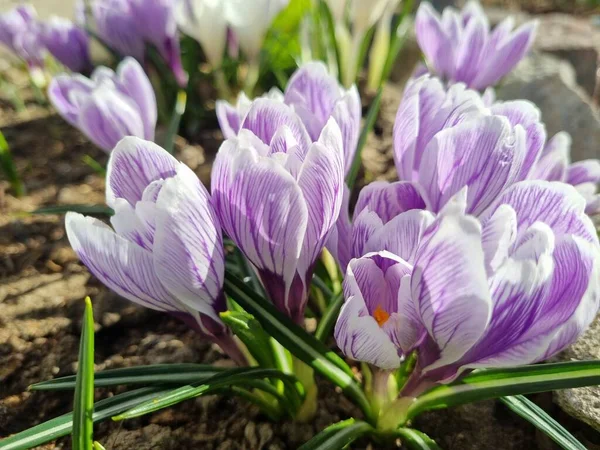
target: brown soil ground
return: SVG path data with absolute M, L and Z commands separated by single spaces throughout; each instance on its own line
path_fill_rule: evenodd
M 25 181 L 28 194 L 19 200 L 12 196 L 5 181 L 0 183 L 0 439 L 69 411 L 72 406 L 71 393 L 28 392 L 27 387 L 32 383 L 75 373 L 84 296 L 92 296 L 96 323 L 96 370 L 149 364 L 185 362 L 231 364 L 218 350 L 171 317 L 137 307 L 105 289 L 79 261 L 66 240 L 62 215 L 22 215 L 42 206 L 78 203 L 103 204 L 104 180 L 81 160 L 88 154 L 104 165 L 108 157 L 93 146 L 79 133 L 49 111 L 30 102 L 26 111 L 15 113 L 8 103 L 0 101 L 0 127 L 11 147 L 18 169 Z M 146 417 L 122 423 L 107 422 L 97 425 L 94 436 L 108 449 L 200 449 L 293 450 L 329 424 L 359 414 L 352 404 L 326 382 L 319 381 L 320 401 L 316 419 L 310 424 L 272 423 L 255 408 L 241 400 L 214 396 L 196 399 Z M 436 439 L 444 450 L 495 449 L 500 450 L 551 449 L 553 444 L 527 424 L 494 402 L 482 403 L 426 414 L 414 424 Z M 400 92 L 398 88 L 390 88 L 384 97 L 383 112 L 365 152 L 366 179 L 394 177 L 391 167 L 391 131 Z M 196 146 L 179 141 L 177 156 L 191 166 L 206 183 L 211 160 L 219 144 L 219 132 L 208 131 L 200 134 Z M 69 438 L 39 448 L 70 448 Z M 586 430 L 575 424 L 571 429 L 584 441 L 589 437 Z M 97 400 L 113 394 L 115 390 L 97 389 Z M 352 448 L 382 448 L 363 442 Z M 548 409 L 556 411 L 547 397 L 541 397 Z

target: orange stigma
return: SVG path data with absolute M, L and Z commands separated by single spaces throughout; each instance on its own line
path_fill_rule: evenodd
M 377 322 L 380 327 L 382 327 L 388 320 L 390 316 L 391 315 L 380 306 L 382 305 L 378 305 L 373 314 L 373 316 Z

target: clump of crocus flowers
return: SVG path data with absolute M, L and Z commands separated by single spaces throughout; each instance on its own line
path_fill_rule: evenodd
M 50 98 L 60 114 L 111 155 L 108 166 L 106 202 L 114 211 L 109 225 L 71 212 L 65 221 L 70 244 L 90 271 L 115 292 L 141 305 L 174 315 L 216 343 L 240 365 L 256 363 L 222 320 L 228 305 L 223 285 L 228 251 L 239 252 L 271 303 L 297 327 L 304 326 L 313 278 L 321 257 L 332 255 L 343 274 L 343 304 L 335 322 L 334 338 L 345 357 L 363 363 L 372 376 L 371 398 L 380 428 L 397 428 L 409 402 L 435 386 L 451 383 L 477 369 L 501 368 L 530 364 L 550 358 L 575 341 L 589 325 L 600 308 L 600 243 L 590 216 L 600 213 L 600 161 L 570 162 L 570 136 L 561 132 L 549 140 L 538 108 L 526 101 L 496 102 L 480 93 L 513 68 L 531 46 L 536 24 L 526 24 L 512 32 L 513 22 L 505 21 L 492 31 L 480 7 L 470 2 L 462 12 L 447 9 L 440 18 L 425 2 L 417 11 L 417 36 L 431 72 L 415 77 L 406 86 L 394 125 L 393 150 L 398 182 L 375 181 L 363 187 L 352 206 L 345 179 L 357 155 L 361 121 L 361 102 L 356 85 L 345 89 L 321 62 L 306 63 L 293 74 L 283 92 L 275 89 L 253 100 L 241 93 L 235 105 L 220 99 L 215 109 L 224 139 L 213 165 L 210 193 L 189 168 L 152 142 L 156 124 L 156 100 L 145 72 L 135 58 L 126 58 L 115 71 L 100 66 L 89 77 L 62 74 L 50 84 Z M 98 0 L 91 6 L 98 30 L 117 50 L 142 60 L 144 44 L 151 42 L 168 62 L 180 82 L 184 81 L 174 37 L 177 26 L 200 41 L 211 65 L 221 65 L 227 32 L 233 30 L 250 61 L 254 60 L 269 23 L 286 2 L 266 2 L 258 31 L 249 32 L 240 2 L 182 1 L 166 15 L 166 2 L 154 1 L 142 12 L 139 0 Z M 353 32 L 364 33 L 362 19 L 372 24 L 396 2 L 378 2 L 372 17 L 355 16 Z M 404 382 L 390 389 L 392 374 L 412 362 Z M 217 43 L 211 49 L 207 30 L 194 30 L 195 22 L 214 26 Z M 347 2 L 330 2 L 334 16 L 345 16 Z M 351 11 L 356 15 L 364 4 L 354 0 Z M 156 24 L 146 30 L 139 22 Z

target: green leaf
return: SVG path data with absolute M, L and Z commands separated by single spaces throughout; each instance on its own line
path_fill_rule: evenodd
M 319 341 L 324 342 L 330 337 L 336 321 L 339 315 L 339 313 L 344 302 L 344 295 L 340 292 L 330 303 L 318 324 L 317 328 L 315 332 L 315 336 Z
M 236 336 L 244 343 L 252 355 L 257 361 L 261 367 L 270 368 L 276 367 L 273 355 L 270 351 L 270 337 L 265 331 L 259 322 L 250 314 L 240 311 L 225 311 L 219 315 L 224 323 L 228 325 Z
M 561 447 L 566 450 L 586 450 L 586 447 L 581 443 L 563 427 L 536 404 L 522 395 L 503 397 L 499 399 L 510 409 L 521 417 L 529 422 L 552 439 Z
M 48 421 L 0 441 L 0 450 L 26 450 L 67 435 L 72 432 L 73 424 L 73 414 L 69 413 Z M 155 387 L 149 387 L 116 395 L 110 398 L 99 401 L 94 406 L 94 410 L 93 419 L 94 423 L 104 420 L 158 395 L 162 392 L 166 392 L 165 388 Z
M 95 387 L 109 387 L 123 385 L 183 385 L 201 382 L 227 370 L 227 369 L 210 365 L 194 364 L 160 364 L 108 370 L 95 372 Z M 31 390 L 70 390 L 75 388 L 75 376 L 68 376 L 34 384 L 28 388 Z
M 404 44 L 408 35 L 409 29 L 412 24 L 406 20 L 407 16 L 411 13 L 414 1 L 415 0 L 404 0 L 402 11 L 398 19 L 391 43 L 390 44 L 390 48 L 382 74 L 381 84 L 385 83 L 388 79 L 393 68 L 394 63 L 397 59 L 398 55 Z
M 175 138 L 178 132 L 182 117 L 186 110 L 187 98 L 187 94 L 185 90 L 179 90 L 168 127 L 164 138 L 163 147 L 168 153 L 173 154 Z
M 264 378 L 270 378 L 282 380 L 286 385 L 287 388 L 292 389 L 296 380 L 291 376 L 274 369 L 248 368 L 232 369 L 214 376 L 198 385 L 189 385 L 161 394 L 150 400 L 118 415 L 112 418 L 116 421 L 133 418 L 145 415 L 161 409 L 169 407 L 188 399 L 208 394 L 217 390 L 228 387 L 253 386 L 251 387 L 261 386 L 254 383 L 257 381 L 261 382 Z
M 346 183 L 350 191 L 352 191 L 362 163 L 361 155 L 369 134 L 374 127 L 379 111 L 381 105 L 381 101 L 383 90 L 381 86 L 372 102 L 367 115 L 364 126 L 361 132 L 353 162 L 350 170 L 346 178 Z
M 334 19 L 328 4 L 325 0 L 319 0 L 319 11 L 321 15 L 324 19 L 324 25 L 326 29 L 327 33 L 327 41 L 333 52 L 336 64 L 338 76 L 342 73 L 341 60 L 340 55 L 340 51 L 337 42 L 336 34 L 335 25 Z
M 106 170 L 100 163 L 90 156 L 89 155 L 85 155 L 82 157 L 82 161 L 92 169 L 97 174 L 103 177 L 106 177 Z
M 90 298 L 86 296 L 82 331 L 79 350 L 79 365 L 76 377 L 76 383 L 74 397 L 72 444 L 74 450 L 92 450 L 93 442 L 93 419 L 92 421 L 94 402 L 94 324 L 92 304 Z
M 114 210 L 108 206 L 102 205 L 69 204 L 65 205 L 58 205 L 39 208 L 28 214 L 65 214 L 68 212 L 73 212 L 90 215 L 111 216 L 114 214 Z
M 403 448 L 405 444 L 409 449 L 414 450 L 442 450 L 435 441 L 425 434 L 417 430 L 408 428 L 400 428 L 394 432 L 402 439 Z
M 372 409 L 365 395 L 359 385 L 355 382 L 353 374 L 349 366 L 336 354 L 327 348 L 324 344 L 308 333 L 279 311 L 269 302 L 259 296 L 236 277 L 230 273 L 226 271 L 225 290 L 230 296 L 247 311 L 254 315 L 268 333 L 294 355 L 341 388 L 344 392 L 358 404 L 370 421 L 374 421 Z
M 17 171 L 7 142 L 2 133 L 0 131 L 0 167 L 10 183 L 16 197 L 22 197 L 25 193 L 25 187 Z
M 353 419 L 349 419 L 344 421 L 331 425 L 315 436 L 309 441 L 297 449 L 300 450 L 337 450 L 341 449 L 360 438 L 374 432 L 374 428 L 366 422 Z
M 561 389 L 574 388 L 600 384 L 600 361 L 577 361 L 571 362 L 531 365 L 512 368 L 478 370 L 454 383 L 447 385 L 438 386 L 418 397 L 407 410 L 406 421 L 427 410 L 438 409 L 482 400 L 514 395 L 535 393 Z
M 93 446 L 93 450 L 106 450 L 104 446 L 99 442 L 98 441 L 94 441 Z

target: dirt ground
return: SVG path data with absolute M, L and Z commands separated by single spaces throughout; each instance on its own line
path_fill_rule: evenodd
M 44 206 L 75 203 L 102 204 L 104 199 L 104 180 L 81 160 L 87 154 L 104 165 L 108 157 L 93 146 L 79 133 L 47 109 L 29 101 L 26 111 L 16 113 L 8 103 L 0 99 L 0 127 L 10 145 L 19 171 L 25 180 L 27 195 L 17 200 L 9 193 L 7 183 L 0 178 L 0 439 L 69 411 L 72 406 L 72 393 L 30 392 L 26 389 L 32 383 L 75 373 L 83 300 L 87 294 L 92 297 L 96 324 L 96 369 L 100 370 L 148 364 L 193 362 L 232 365 L 219 351 L 169 316 L 140 308 L 108 291 L 85 269 L 69 246 L 65 235 L 62 216 L 22 214 Z M 293 450 L 327 425 L 360 413 L 343 395 L 321 379 L 319 410 L 313 424 L 272 423 L 255 408 L 241 400 L 214 396 L 189 401 L 146 417 L 121 423 L 107 422 L 97 425 L 94 436 L 108 449 L 198 449 Z M 493 448 L 499 450 L 545 450 L 554 448 L 547 438 L 495 402 L 491 401 L 423 415 L 414 425 L 434 437 L 444 450 L 472 450 Z M 381 116 L 363 154 L 366 170 L 364 179 L 393 178 L 391 151 L 392 126 L 400 96 L 400 88 L 391 87 L 385 92 Z M 202 131 L 195 146 L 178 141 L 177 156 L 197 172 L 203 181 L 207 183 L 211 162 L 220 142 L 219 131 Z M 577 436 L 595 449 L 594 433 L 560 415 Z M 70 439 L 64 438 L 39 449 L 70 448 Z M 538 398 L 552 413 L 560 414 L 546 395 Z M 105 398 L 118 391 L 98 388 L 97 399 Z M 363 441 L 352 449 L 381 448 Z

